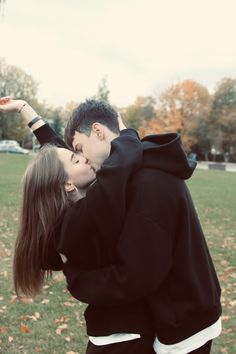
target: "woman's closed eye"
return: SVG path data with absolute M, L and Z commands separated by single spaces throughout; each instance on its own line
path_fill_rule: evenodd
M 80 162 L 80 158 L 79 160 L 78 155 L 77 157 L 75 153 L 72 153 L 71 158 L 71 162 L 74 163 L 79 163 Z

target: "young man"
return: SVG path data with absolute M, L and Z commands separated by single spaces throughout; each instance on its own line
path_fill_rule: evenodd
M 156 335 L 154 346 L 157 353 L 169 353 L 184 354 L 192 352 L 197 353 L 209 353 L 212 339 L 218 336 L 221 330 L 220 286 L 190 194 L 183 179 L 189 178 L 194 170 L 193 162 L 188 161 L 181 147 L 179 135 L 168 135 L 150 136 L 143 139 L 143 166 L 131 179 L 127 193 L 127 210 L 122 232 L 116 248 L 116 256 L 113 264 L 98 270 L 85 271 L 77 273 L 72 264 L 65 264 L 65 272 L 70 292 L 81 301 L 89 303 L 94 308 L 99 307 L 112 309 L 116 306 L 131 306 L 137 301 L 147 302 L 153 318 Z M 109 155 L 111 141 L 119 135 L 115 123 L 117 114 L 109 105 L 89 99 L 75 110 L 66 130 L 66 141 L 77 151 L 81 151 L 84 155 L 97 170 Z M 91 204 L 91 216 L 98 226 L 108 224 L 107 243 L 116 231 L 105 217 L 104 211 L 92 210 Z M 68 229 L 76 218 L 72 212 L 68 219 Z M 114 199 L 115 208 L 119 208 Z M 94 343 L 100 344 L 95 338 Z

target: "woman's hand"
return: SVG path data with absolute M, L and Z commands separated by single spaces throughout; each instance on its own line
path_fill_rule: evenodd
M 19 112 L 19 111 L 23 106 L 27 104 L 26 101 L 22 100 L 15 100 L 8 96 L 0 98 L 0 112 Z
M 127 129 L 123 122 L 121 115 L 118 113 L 118 119 L 119 127 L 120 131 L 126 129 Z
M 12 112 L 16 112 L 20 113 L 20 116 L 23 121 L 28 125 L 34 118 L 40 118 L 35 124 L 31 125 L 31 130 L 33 131 L 39 128 L 46 123 L 39 117 L 37 113 L 26 101 L 22 100 L 15 100 L 8 96 L 7 96 L 5 97 L 0 98 L 0 112 L 6 112 L 4 113 Z

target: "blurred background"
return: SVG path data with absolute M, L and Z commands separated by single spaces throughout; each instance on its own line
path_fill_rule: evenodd
M 94 97 L 108 101 L 122 113 L 126 124 L 139 130 L 141 135 L 157 132 L 176 131 L 181 134 L 187 152 L 199 160 L 206 160 L 236 162 L 236 46 L 235 41 L 236 25 L 235 20 L 236 4 L 234 0 L 217 1 L 169 0 L 164 1 L 152 0 L 89 0 L 85 1 L 47 0 L 0 0 L 1 5 L 0 42 L 0 96 L 10 95 L 15 98 L 23 98 L 31 102 L 41 114 L 53 124 L 58 133 L 63 134 L 63 127 L 73 108 L 86 98 Z M 33 144 L 30 134 L 14 116 L 10 121 L 0 113 L 0 139 L 15 139 L 25 148 Z

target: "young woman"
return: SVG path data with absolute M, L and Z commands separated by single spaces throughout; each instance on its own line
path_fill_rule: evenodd
M 72 263 L 78 270 L 99 268 L 110 264 L 114 260 L 115 254 L 116 237 L 107 231 L 105 220 L 97 221 L 92 217 L 91 210 L 102 209 L 107 220 L 114 225 L 114 229 L 121 229 L 125 217 L 126 201 L 126 185 L 131 174 L 142 165 L 142 146 L 135 131 L 126 128 L 120 120 L 121 136 L 112 142 L 111 154 L 95 177 L 94 170 L 82 155 L 78 155 L 67 149 L 65 144 L 25 101 L 2 98 L 0 102 L 0 112 L 19 112 L 23 120 L 27 123 L 41 143 L 49 143 L 54 145 L 44 146 L 27 168 L 23 181 L 23 197 L 19 229 L 15 247 L 14 266 L 14 282 L 17 293 L 35 296 L 41 289 L 45 278 L 49 276 L 53 270 L 63 270 L 64 264 Z M 88 307 L 85 316 L 89 326 L 88 333 L 93 336 L 99 336 L 118 332 L 124 335 L 117 340 L 127 342 L 121 345 L 124 351 L 132 352 L 130 346 L 130 340 L 139 338 L 137 344 L 132 343 L 132 348 L 136 345 L 135 353 L 154 353 L 152 346 L 154 336 L 150 312 L 145 304 L 136 302 L 131 306 L 119 306 L 111 312 L 109 309 Z M 68 222 L 66 210 L 73 208 L 77 216 L 73 223 L 73 234 L 68 235 L 64 227 Z M 144 339 L 140 339 L 140 334 L 145 327 Z M 119 206 L 119 210 L 113 207 L 116 201 Z M 95 323 L 103 318 L 99 326 Z M 127 324 L 134 323 L 131 327 L 127 328 Z M 94 328 L 99 328 L 101 333 L 97 332 Z M 90 344 L 88 352 L 92 349 Z M 109 327 L 109 333 L 105 332 Z
M 35 132 L 42 126 L 47 129 L 40 141 L 46 143 L 29 165 L 23 179 L 23 196 L 18 236 L 16 246 L 14 269 L 14 278 L 16 289 L 27 295 L 35 295 L 40 291 L 47 267 L 47 263 L 51 264 L 51 271 L 54 267 L 49 252 L 56 233 L 58 235 L 59 225 L 66 210 L 73 204 L 78 210 L 78 219 L 85 230 L 89 231 L 92 227 L 88 216 L 85 211 L 86 201 L 85 197 L 87 192 L 97 197 L 93 199 L 98 208 L 106 208 L 107 217 L 123 221 L 121 215 L 112 215 L 113 209 L 109 208 L 113 202 L 113 196 L 118 195 L 120 199 L 124 199 L 123 203 L 125 204 L 124 186 L 132 172 L 142 165 L 142 146 L 135 131 L 128 130 L 113 142 L 112 154 L 98 173 L 96 183 L 91 184 L 96 178 L 94 169 L 82 155 L 67 149 L 65 144 L 45 123 L 27 103 L 21 100 L 14 100 L 7 98 L 0 98 L 0 111 L 5 112 L 19 111 L 23 119 Z M 110 190 L 108 183 L 113 174 L 116 181 L 116 191 Z M 131 158 L 124 157 L 127 148 L 133 152 Z M 119 122 L 121 130 L 125 128 L 120 118 Z M 122 161 L 122 168 L 117 168 Z M 73 260 L 77 263 L 79 258 L 79 254 L 77 259 Z M 66 254 L 70 259 L 69 250 Z M 87 236 L 88 232 L 82 232 Z M 57 248 L 56 242 L 53 248 Z M 78 253 L 82 253 L 78 247 Z M 86 242 L 92 241 L 87 238 Z M 85 263 L 91 264 L 91 261 Z

